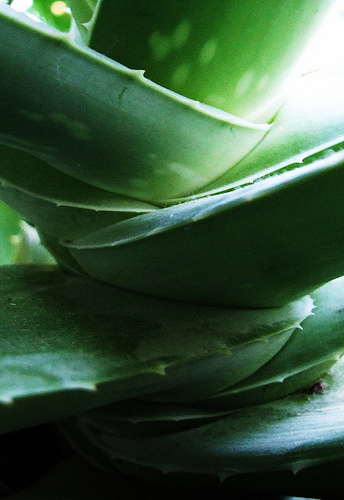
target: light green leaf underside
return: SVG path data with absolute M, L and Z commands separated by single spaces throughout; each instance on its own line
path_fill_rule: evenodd
M 23 151 L 2 145 L 0 149 L 0 197 L 8 204 L 19 212 L 29 222 L 51 236 L 55 236 L 60 239 L 72 239 L 82 237 L 93 231 L 102 228 L 138 214 L 149 212 L 156 209 L 153 205 L 103 190 L 81 182 L 53 168 L 48 164 Z
M 198 103 L 168 91 L 144 78 L 142 72 L 131 70 L 89 49 L 74 44 L 70 37 L 31 21 L 13 11 L 6 5 L 0 4 L 0 55 L 3 73 L 7 77 L 0 82 L 1 95 L 0 108 L 0 142 L 32 153 L 62 171 L 91 184 L 111 191 L 149 201 L 187 195 L 205 185 L 226 171 L 251 150 L 264 136 L 270 126 L 253 124 L 232 115 Z M 41 57 L 31 57 L 39 53 Z
M 11 267 L 3 266 L 0 271 L 1 301 L 0 349 L 3 354 L 0 361 L 0 399 L 5 403 L 15 402 L 1 408 L 2 430 L 62 416 L 94 406 L 176 387 L 180 387 L 180 398 L 185 397 L 185 377 L 189 377 L 189 386 L 194 385 L 201 399 L 234 383 L 256 370 L 276 353 L 289 338 L 292 330 L 312 311 L 312 301 L 307 297 L 297 302 L 276 310 L 232 310 L 227 308 L 197 306 L 143 296 L 111 287 L 86 278 L 61 273 L 56 267 L 15 266 Z M 219 378 L 219 367 L 224 370 Z M 31 400 L 24 398 L 37 395 Z M 27 415 L 22 408 L 28 408 Z
M 339 279 L 332 282 L 331 286 L 324 286 L 312 294 L 315 299 L 314 315 L 305 319 L 302 324 L 302 330 L 296 329 L 287 343 L 271 360 L 249 377 L 228 389 L 212 396 L 201 403 L 202 407 L 217 409 L 250 405 L 273 400 L 288 394 L 299 388 L 303 381 L 303 385 L 311 384 L 320 376 L 327 373 L 336 362 L 343 352 L 342 337 L 342 322 L 341 309 L 338 305 L 342 292 L 343 280 Z
M 96 20 L 97 8 L 101 4 L 100 0 L 69 0 L 68 4 L 72 12 L 73 18 L 77 26 L 80 33 L 82 43 L 88 46 Z
M 245 307 L 271 307 L 280 305 L 303 295 L 324 283 L 343 274 L 344 270 L 343 249 L 343 222 L 344 200 L 342 190 L 344 179 L 344 152 L 338 152 L 304 167 L 264 180 L 234 191 L 181 204 L 124 221 L 67 245 L 76 261 L 90 275 L 106 282 L 133 290 L 180 300 Z
M 342 91 L 344 84 L 344 72 L 339 70 L 335 72 L 316 72 L 306 75 L 298 80 L 286 101 L 278 112 L 269 131 L 256 148 L 233 168 L 200 191 L 194 198 L 225 191 L 252 182 L 256 179 L 276 172 L 299 167 L 312 161 L 316 154 L 330 154 L 332 149 L 343 148 L 344 136 L 344 95 Z M 174 202 L 186 201 L 186 198 Z

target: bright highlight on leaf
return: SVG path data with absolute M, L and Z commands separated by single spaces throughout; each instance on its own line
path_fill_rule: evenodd
M 33 0 L 13 0 L 11 3 L 11 8 L 19 12 L 24 12 L 31 8 L 33 4 Z
M 57 16 L 60 16 L 67 12 L 67 6 L 65 2 L 61 1 L 56 1 L 52 3 L 50 8 L 52 13 Z

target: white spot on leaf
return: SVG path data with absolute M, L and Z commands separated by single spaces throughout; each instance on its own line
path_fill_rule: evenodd
M 184 84 L 188 77 L 190 72 L 190 67 L 188 64 L 184 63 L 184 64 L 179 65 L 175 71 L 174 72 L 171 78 L 171 87 L 174 88 L 178 87 Z
M 239 81 L 237 85 L 236 91 L 236 95 L 240 97 L 244 95 L 248 90 L 252 83 L 254 78 L 254 71 L 252 70 L 248 70 L 248 71 L 244 73 L 244 74 Z
M 185 19 L 184 18 L 177 26 L 174 31 L 172 35 L 172 43 L 175 48 L 180 48 L 185 45 L 189 37 L 190 33 L 190 23 Z
M 168 54 L 171 49 L 171 45 L 169 40 L 168 37 L 167 37 L 163 35 L 158 32 L 153 32 L 155 33 L 152 33 L 149 39 L 149 44 L 153 53 L 153 57 L 157 60 L 159 61 L 164 59 Z
M 203 46 L 199 54 L 199 60 L 200 64 L 205 65 L 211 62 L 211 61 L 214 57 L 217 49 L 217 41 L 214 39 L 209 39 Z

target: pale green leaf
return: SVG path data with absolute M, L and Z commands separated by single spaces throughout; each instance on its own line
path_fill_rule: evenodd
M 269 128 L 267 124 L 255 124 L 168 91 L 144 78 L 142 72 L 129 69 L 83 46 L 76 45 L 70 36 L 55 31 L 42 24 L 36 23 L 0 3 L 0 54 L 2 73 L 7 76 L 0 81 L 1 98 L 0 103 L 0 141 L 4 144 L 28 151 L 60 170 L 93 185 L 121 194 L 149 201 L 187 195 L 207 184 L 233 166 L 261 140 Z
M 157 9 L 155 0 L 100 0 L 93 14 L 87 44 L 92 48 L 132 69 L 145 70 L 147 78 L 180 94 L 258 123 L 272 119 L 285 97 L 285 92 L 300 56 L 327 11 L 333 4 L 333 0 L 266 0 L 259 2 L 252 0 L 237 2 L 211 2 L 204 0 L 183 2 L 182 9 L 179 2 L 168 2 L 163 9 Z M 79 2 L 73 1 L 72 8 Z

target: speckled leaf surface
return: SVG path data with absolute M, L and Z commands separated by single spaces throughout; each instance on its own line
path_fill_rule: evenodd
M 269 128 L 268 124 L 256 124 L 171 92 L 143 77 L 143 71 L 129 69 L 83 46 L 78 46 L 70 36 L 29 20 L 0 3 L 0 55 L 4 77 L 0 83 L 1 96 L 0 117 L 0 142 L 32 153 L 64 172 L 98 187 L 151 202 L 155 200 L 186 195 L 201 187 L 226 171 L 253 148 L 264 136 Z M 40 57 L 31 57 L 39 53 Z
M 285 90 L 296 63 L 323 16 L 330 7 L 333 0 L 267 0 L 260 2 L 249 0 L 242 2 L 216 2 L 210 3 L 206 0 L 184 2 L 182 9 L 179 2 L 170 2 L 161 9 L 157 9 L 155 0 L 100 0 L 92 13 L 85 14 L 84 2 L 72 1 L 71 8 L 78 18 L 82 17 L 80 11 L 84 10 L 86 24 L 81 28 L 85 35 L 84 41 L 92 48 L 131 68 L 145 70 L 147 78 L 182 95 L 227 111 L 235 115 L 260 123 L 271 120 L 285 98 Z

